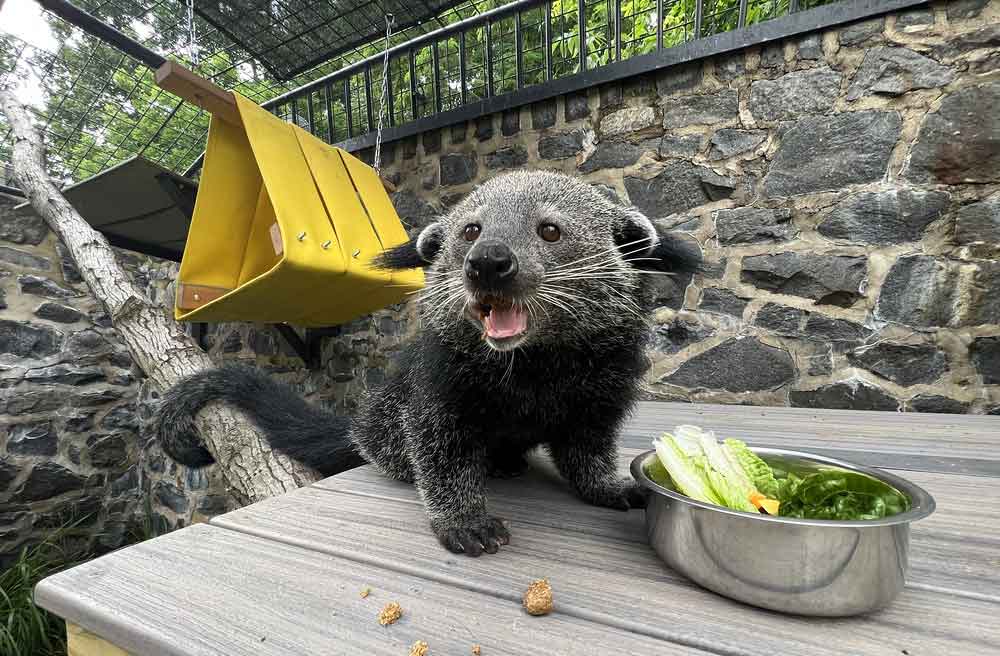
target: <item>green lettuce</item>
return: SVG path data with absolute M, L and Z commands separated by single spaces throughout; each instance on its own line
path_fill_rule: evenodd
M 674 486 L 667 471 L 658 457 L 649 461 L 645 468 L 645 472 L 648 477 L 657 484 L 667 488 L 673 489 Z
M 748 476 L 757 490 L 769 498 L 778 498 L 778 483 L 770 466 L 749 449 L 747 445 L 742 441 L 730 438 L 725 440 L 724 447 L 741 465 L 743 470 Z
M 666 433 L 661 437 L 653 442 L 658 457 L 665 468 L 678 491 L 693 499 L 718 505 L 724 505 L 712 487 L 706 469 L 706 462 L 703 456 L 688 456 L 671 434 Z
M 710 467 L 709 472 L 709 479 L 714 490 L 728 508 L 750 512 L 757 512 L 757 508 L 750 502 L 750 496 L 756 491 L 752 482 L 738 462 L 726 455 L 724 448 L 715 439 L 714 435 L 709 432 L 701 436 L 699 442 Z
M 846 520 L 873 520 L 905 512 L 910 508 L 909 499 L 893 487 L 873 477 L 860 473 L 837 469 L 831 469 L 811 474 L 781 487 L 781 516 L 815 519 Z

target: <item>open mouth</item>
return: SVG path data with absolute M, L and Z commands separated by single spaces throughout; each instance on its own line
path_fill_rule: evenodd
M 512 340 L 521 336 L 528 330 L 528 318 L 525 309 L 505 298 L 491 295 L 472 302 L 469 309 L 479 320 L 483 327 L 483 338 L 499 341 Z

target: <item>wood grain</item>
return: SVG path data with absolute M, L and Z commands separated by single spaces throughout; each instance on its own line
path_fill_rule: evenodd
M 449 554 L 434 540 L 415 489 L 363 467 L 113 554 L 48 578 L 35 589 L 38 603 L 134 654 L 404 654 L 415 640 L 427 640 L 433 653 L 466 654 L 474 643 L 482 644 L 484 654 L 716 654 L 730 656 L 858 654 L 894 656 L 986 654 L 1000 645 L 1000 625 L 986 618 L 1000 615 L 1000 489 L 992 419 L 961 417 L 666 404 L 644 405 L 628 427 L 619 460 L 622 474 L 658 431 L 678 423 L 694 423 L 760 443 L 809 450 L 831 450 L 863 464 L 875 454 L 936 497 L 937 512 L 912 526 L 909 578 L 906 589 L 888 609 L 864 617 L 835 619 L 793 617 L 753 608 L 703 590 L 665 566 L 647 545 L 642 511 L 618 512 L 585 505 L 573 496 L 546 458 L 532 454 L 533 471 L 523 478 L 490 481 L 490 511 L 511 520 L 513 541 L 498 554 L 475 559 Z M 529 580 L 547 577 L 555 589 L 556 614 L 531 619 L 520 609 L 520 598 Z M 374 619 L 383 602 L 398 600 L 406 611 L 399 624 L 382 629 Z M 366 600 L 358 594 L 365 586 L 374 590 Z M 932 470 L 910 469 L 914 461 Z
M 1000 478 L 1000 452 L 997 448 L 997 437 L 1000 432 L 1000 418 L 989 416 L 833 410 L 724 405 L 645 402 L 640 404 L 625 428 L 623 445 L 647 449 L 651 439 L 678 424 L 695 424 L 714 431 L 721 437 L 737 437 L 751 443 L 792 449 L 831 448 L 864 454 L 873 453 L 918 456 L 925 458 L 962 458 L 997 462 L 992 474 Z
M 840 620 L 821 620 L 783 616 L 733 602 L 698 588 L 663 565 L 642 538 L 642 513 L 591 509 L 542 480 L 497 481 L 490 507 L 510 518 L 514 540 L 497 556 L 471 559 L 446 553 L 431 536 L 415 493 L 410 486 L 378 480 L 371 471 L 356 470 L 306 489 L 216 518 L 212 524 L 366 562 L 386 563 L 407 574 L 515 601 L 524 575 L 550 578 L 558 596 L 562 612 L 607 625 L 723 653 L 743 654 L 888 653 L 979 653 L 992 641 L 1000 641 L 1000 630 L 975 619 L 1000 611 L 1000 582 L 994 565 L 976 560 L 1000 547 L 1000 539 L 957 554 L 961 542 L 936 534 L 937 542 L 920 556 L 919 537 L 914 534 L 914 582 L 890 608 L 869 617 Z M 949 559 L 939 560 L 942 548 Z M 966 588 L 979 594 L 961 594 Z M 510 500 L 516 491 L 520 501 Z
M 529 617 L 517 603 L 382 568 L 378 563 L 367 564 L 207 525 L 199 524 L 106 556 L 45 579 L 35 590 L 38 604 L 137 656 L 219 655 L 248 656 L 335 654 L 405 655 L 417 639 L 429 642 L 433 654 L 468 654 L 473 644 L 482 644 L 482 654 L 523 654 L 660 653 L 662 644 L 654 639 L 582 620 L 557 611 L 546 618 Z M 405 611 L 398 623 L 384 628 L 377 623 L 378 611 L 389 601 L 398 601 Z M 671 654 L 699 656 L 698 650 L 672 645 Z M 531 579 L 526 571 L 517 583 L 523 590 Z M 358 593 L 367 586 L 373 591 L 366 599 Z
M 236 126 L 243 126 L 234 95 L 210 81 L 197 75 L 176 62 L 168 61 L 155 70 L 155 83 L 161 88 Z

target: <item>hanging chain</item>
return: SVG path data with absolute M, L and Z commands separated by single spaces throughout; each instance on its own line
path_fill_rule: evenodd
M 389 56 L 390 40 L 394 18 L 393 14 L 386 14 L 385 18 L 386 22 L 385 45 L 383 64 L 380 105 L 377 126 L 374 159 L 374 169 L 381 174 L 381 145 L 383 128 L 388 90 L 389 62 Z
M 196 28 L 194 20 L 194 0 L 187 0 L 187 22 L 189 41 L 188 48 L 188 52 L 192 67 L 198 66 L 198 56 L 196 46 Z

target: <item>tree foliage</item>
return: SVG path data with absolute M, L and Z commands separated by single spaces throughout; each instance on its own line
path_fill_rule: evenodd
M 0 76 L 21 59 L 20 75 L 27 64 L 44 85 L 42 121 L 46 131 L 48 167 L 55 178 L 67 182 L 83 179 L 136 154 L 182 173 L 202 152 L 209 118 L 203 111 L 157 89 L 150 70 L 112 47 L 51 16 L 49 21 L 61 47 L 52 54 L 0 34 Z M 657 0 L 620 0 L 620 38 L 616 23 L 614 0 L 552 0 L 548 17 L 544 5 L 520 11 L 522 86 L 545 83 L 549 67 L 554 79 L 579 73 L 582 59 L 589 70 L 623 59 L 655 52 L 658 38 Z M 80 0 L 82 6 L 155 51 L 186 62 L 197 55 L 197 72 L 259 103 L 363 59 L 378 56 L 385 48 L 381 38 L 284 83 L 274 79 L 227 37 L 196 17 L 197 42 L 192 45 L 183 1 Z M 463 90 L 469 103 L 486 96 L 490 81 L 494 95 L 510 92 L 518 88 L 514 15 L 492 22 L 489 29 L 491 60 L 487 65 L 487 29 L 484 25 L 466 32 L 464 81 L 459 64 L 460 36 L 455 34 L 414 51 L 413 82 L 407 53 L 391 58 L 386 124 L 399 124 L 461 105 Z M 363 72 L 274 109 L 278 115 L 336 143 L 352 135 L 373 131 L 381 108 L 382 66 L 372 65 L 370 103 Z M 696 0 L 664 0 L 660 32 L 664 49 L 694 39 Z M 702 37 L 737 29 L 740 0 L 703 0 Z M 433 21 L 394 35 L 389 42 L 395 46 L 425 31 L 501 6 L 511 0 L 471 0 Z M 749 25 L 788 13 L 790 0 L 748 0 L 746 21 Z M 0 142 L 0 162 L 9 161 L 9 144 Z M 546 53 L 544 35 L 547 21 L 551 34 L 551 49 Z M 828 0 L 799 0 L 801 10 Z M 438 79 L 434 78 L 434 50 L 439 60 Z

